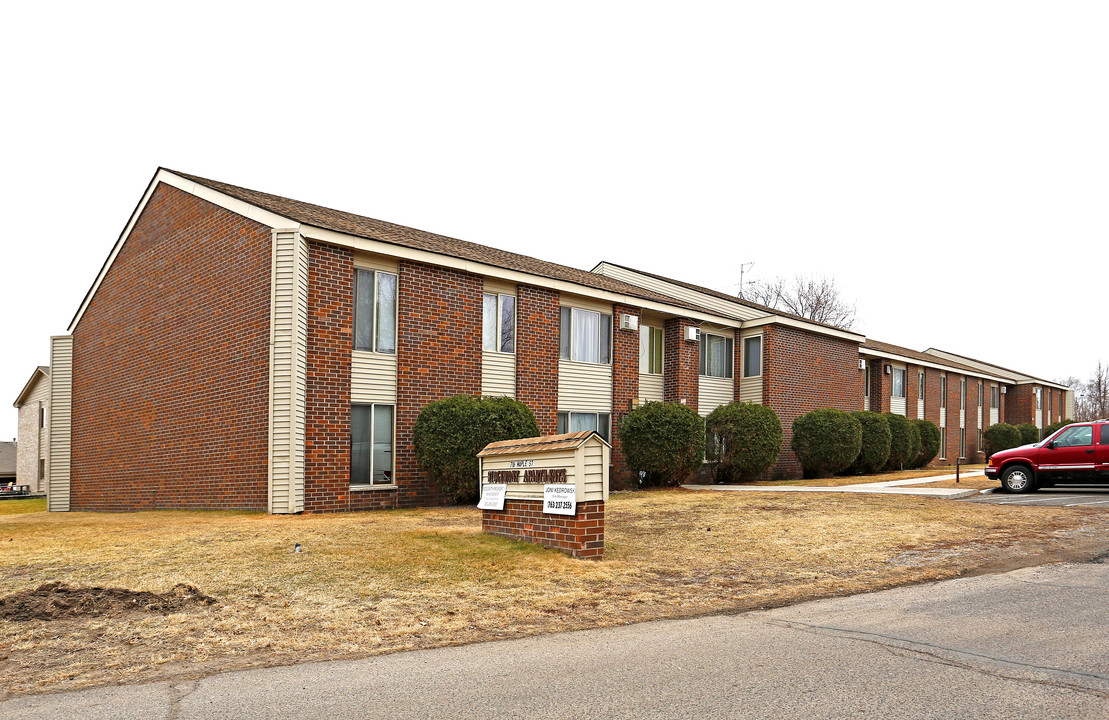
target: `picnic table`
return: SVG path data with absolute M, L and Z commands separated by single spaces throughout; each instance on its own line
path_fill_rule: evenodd
M 0 497 L 9 496 L 24 496 L 30 494 L 30 485 L 17 485 L 13 483 L 9 483 L 4 485 L 0 485 Z

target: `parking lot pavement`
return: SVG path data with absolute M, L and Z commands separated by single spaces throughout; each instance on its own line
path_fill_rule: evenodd
M 1065 507 L 1079 507 L 1109 510 L 1109 485 L 1083 485 L 1081 486 L 1059 486 L 1041 489 L 1034 493 L 1012 494 L 999 491 L 988 495 L 981 495 L 964 500 L 968 502 L 1009 505 Z

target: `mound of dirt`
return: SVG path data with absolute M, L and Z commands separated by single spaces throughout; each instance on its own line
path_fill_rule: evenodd
M 129 613 L 167 614 L 182 611 L 192 607 L 212 605 L 218 601 L 190 585 L 178 584 L 169 591 L 161 594 L 144 591 L 134 591 L 122 588 L 74 587 L 61 582 L 50 582 L 35 588 L 14 593 L 0 598 L 0 619 L 20 621 L 31 620 L 52 620 L 87 617 L 114 616 Z

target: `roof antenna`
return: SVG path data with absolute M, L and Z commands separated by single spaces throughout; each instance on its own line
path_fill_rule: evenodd
M 737 294 L 739 298 L 744 298 L 744 273 L 756 264 L 752 261 L 747 263 L 741 263 L 739 267 L 740 271 L 740 276 L 739 289 Z

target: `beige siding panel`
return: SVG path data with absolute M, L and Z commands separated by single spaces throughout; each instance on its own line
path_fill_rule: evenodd
M 496 293 L 501 294 L 516 295 L 517 285 L 513 283 L 499 279 L 486 277 L 483 280 L 483 290 L 487 293 Z
M 906 398 L 902 397 L 891 397 L 890 400 L 891 413 L 905 416 L 907 413 L 907 407 Z
M 664 401 L 664 376 L 661 374 L 647 374 L 641 373 L 639 376 L 639 398 L 647 402 L 660 402 Z
M 732 378 L 719 378 L 700 376 L 699 381 L 699 403 L 698 412 L 703 418 L 718 407 L 728 404 L 734 400 L 734 383 Z
M 377 353 L 366 351 L 353 351 L 351 363 L 351 403 L 373 403 L 396 404 L 397 393 L 396 389 L 397 361 L 395 354 Z
M 980 405 L 977 409 L 977 428 L 981 429 L 983 426 L 983 409 Z
M 353 263 L 356 268 L 377 270 L 391 273 L 395 273 L 399 272 L 399 262 L 397 258 L 376 254 L 355 251 L 353 258 Z
M 497 396 L 515 398 L 516 358 L 515 354 L 486 351 L 482 353 L 482 366 L 481 395 L 486 396 Z
M 611 315 L 613 312 L 613 307 L 612 303 L 607 302 L 579 295 L 568 293 L 561 293 L 560 298 L 560 305 L 567 306 L 576 307 Z
M 73 343 L 72 336 L 59 336 L 51 338 L 49 424 L 51 438 L 47 489 L 48 511 L 70 511 L 71 433 L 72 399 L 72 371 Z
M 307 241 L 295 230 L 274 230 L 273 235 L 273 265 L 271 295 L 270 415 L 269 468 L 269 509 L 271 513 L 289 514 L 303 511 L 306 424 L 308 249 Z
M 925 401 L 918 398 L 917 401 L 917 418 L 921 419 L 925 418 Z
M 631 270 L 603 263 L 596 269 L 601 274 L 681 300 L 685 301 L 729 317 L 735 317 L 745 320 L 768 316 L 766 312 L 757 310 L 735 302 L 731 302 L 715 296 L 706 294 L 636 272 Z
M 585 363 L 560 360 L 559 365 L 558 390 L 558 411 L 611 412 L 612 398 L 612 365 Z
M 761 404 L 763 397 L 763 385 L 761 376 L 747 378 L 740 379 L 740 401 L 750 403 Z
M 990 408 L 990 426 L 998 424 L 999 420 L 999 409 L 995 408 Z
M 564 452 L 539 453 L 527 456 L 534 459 L 533 467 L 537 469 L 562 468 L 566 469 L 568 482 L 575 482 L 576 476 L 576 452 L 571 449 Z M 509 484 L 506 496 L 511 499 L 543 500 L 543 484 L 522 484 Z M 481 469 L 483 482 L 488 482 L 488 471 L 493 470 L 505 470 L 510 469 L 510 462 L 519 458 L 513 455 L 495 456 L 482 457 Z

